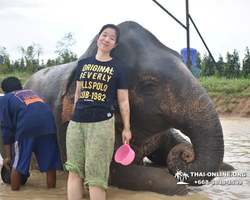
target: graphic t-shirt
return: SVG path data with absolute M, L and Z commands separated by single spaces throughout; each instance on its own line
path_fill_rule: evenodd
M 128 89 L 128 77 L 127 70 L 124 64 L 116 59 L 113 58 L 112 60 L 105 62 L 99 61 L 94 58 L 96 57 L 88 57 L 90 58 L 83 59 L 79 61 L 77 66 L 76 73 L 76 80 L 81 82 L 81 92 L 78 100 L 73 114 L 71 118 L 72 121 L 81 122 L 96 122 L 105 120 L 110 118 L 113 116 L 114 108 L 114 102 L 116 98 L 117 89 Z
M 11 92 L 7 93 L 0 101 L 0 117 L 2 137 L 4 144 L 10 144 L 14 142 L 48 134 L 56 134 L 56 126 L 53 114 L 49 107 L 45 103 L 38 93 L 34 91 L 30 90 L 18 90 Z

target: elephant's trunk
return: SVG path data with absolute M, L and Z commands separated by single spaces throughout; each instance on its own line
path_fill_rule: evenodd
M 176 172 L 181 170 L 189 175 L 187 182 L 191 185 L 197 185 L 197 180 L 210 180 L 214 178 L 210 172 L 218 172 L 222 163 L 224 154 L 224 144 L 222 128 L 220 122 L 218 115 L 213 105 L 211 100 L 206 93 L 202 87 L 196 82 L 192 82 L 192 87 L 189 85 L 193 90 L 190 92 L 186 92 L 191 90 L 187 88 L 184 88 L 185 92 L 181 94 L 186 98 L 185 103 L 181 109 L 180 113 L 174 116 L 184 120 L 178 122 L 174 126 L 181 131 L 190 138 L 194 150 L 195 158 L 193 162 L 188 159 L 188 158 L 193 156 L 193 152 L 188 147 L 187 149 L 179 148 L 180 150 L 179 154 L 176 153 L 176 149 L 170 152 L 168 158 L 168 166 L 171 173 L 175 174 Z M 172 110 L 172 117 L 174 112 Z

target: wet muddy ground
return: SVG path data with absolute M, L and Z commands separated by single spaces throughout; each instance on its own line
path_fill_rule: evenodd
M 207 185 L 199 187 L 187 187 L 189 192 L 187 196 L 182 197 L 178 196 L 171 197 L 149 192 L 138 192 L 128 191 L 110 187 L 107 193 L 107 199 L 112 200 L 136 200 L 140 199 L 147 200 L 198 200 L 205 200 L 210 199 L 215 200 L 228 199 L 226 200 L 241 199 L 250 199 L 250 124 L 250 118 L 221 118 L 221 123 L 223 128 L 225 143 L 225 154 L 224 161 L 232 165 L 237 169 L 234 172 L 236 176 L 224 177 L 218 177 L 214 179 L 214 184 Z M 28 180 L 25 186 L 23 186 L 19 192 L 12 192 L 9 185 L 4 184 L 0 179 L 0 200 L 8 200 L 12 199 L 25 200 L 48 200 L 46 199 L 54 200 L 66 200 L 66 185 L 67 175 L 62 172 L 57 172 L 57 189 L 46 190 L 45 174 L 41 174 L 38 170 L 31 171 L 31 176 Z M 83 199 L 89 199 L 88 192 Z M 241 177 L 238 176 L 240 174 L 244 174 L 247 176 Z M 2 160 L 0 157 L 0 164 L 2 164 Z M 239 182 L 243 184 L 232 184 Z

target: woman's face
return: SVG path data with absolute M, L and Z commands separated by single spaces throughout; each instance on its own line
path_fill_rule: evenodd
M 111 28 L 108 28 L 104 29 L 102 33 L 98 36 L 97 41 L 97 45 L 98 49 L 99 49 L 105 52 L 110 52 L 111 50 L 117 46 L 116 41 L 116 33 L 115 29 Z

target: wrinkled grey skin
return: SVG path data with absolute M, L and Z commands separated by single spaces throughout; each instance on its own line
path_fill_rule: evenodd
M 119 24 L 121 35 L 119 45 L 118 45 L 112 54 L 127 65 L 129 76 L 129 86 L 132 138 L 130 144 L 136 155 L 134 162 L 126 167 L 112 161 L 110 169 L 110 185 L 125 189 L 140 191 L 151 191 L 167 195 L 183 195 L 187 193 L 186 186 L 176 184 L 178 180 L 173 175 L 180 170 L 190 175 L 187 181 L 191 185 L 195 185 L 194 180 L 203 179 L 211 180 L 213 177 L 191 177 L 189 172 L 215 172 L 219 170 L 223 162 L 224 148 L 223 132 L 218 115 L 209 97 L 205 91 L 182 62 L 178 53 L 163 45 L 155 36 L 135 22 L 126 22 Z M 66 148 L 65 141 L 67 125 L 72 111 L 75 89 L 75 74 L 77 62 L 47 68 L 37 72 L 25 83 L 24 87 L 37 91 L 53 111 L 57 125 L 58 137 L 63 162 L 66 162 Z M 122 123 L 118 107 L 116 104 L 116 129 L 115 152 L 122 143 L 121 137 Z M 97 48 L 94 40 L 81 58 L 95 55 Z M 184 134 L 190 138 L 192 145 L 183 139 L 173 128 L 179 129 Z M 147 166 L 143 165 L 143 159 L 147 155 L 156 165 Z M 171 153 L 176 144 L 185 144 L 177 151 Z M 193 146 L 193 152 L 189 149 Z

